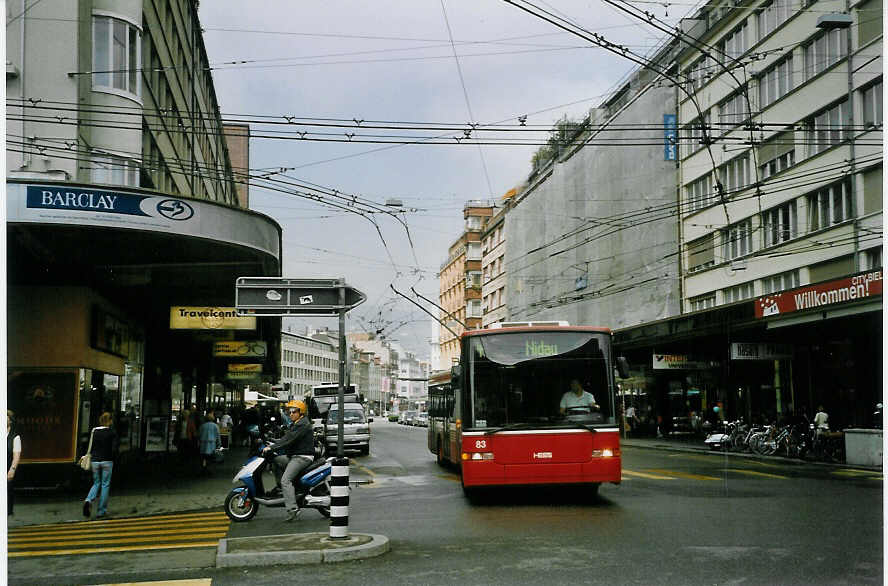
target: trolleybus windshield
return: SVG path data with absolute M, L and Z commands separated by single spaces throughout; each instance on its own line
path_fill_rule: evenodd
M 466 381 L 468 414 L 463 428 L 503 430 L 549 427 L 593 427 L 597 424 L 615 424 L 613 374 L 610 370 L 610 339 L 608 335 L 596 332 L 520 332 L 483 335 L 470 338 Z M 564 394 L 571 391 L 572 380 L 577 380 L 585 391 L 592 394 L 599 408 L 569 407 L 562 412 Z

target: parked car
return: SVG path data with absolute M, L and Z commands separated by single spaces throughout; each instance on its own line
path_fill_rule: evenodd
M 423 427 L 428 427 L 428 413 L 418 413 L 415 419 L 415 425 Z
M 413 425 L 414 420 L 418 412 L 415 410 L 408 410 L 404 411 L 400 414 L 399 423 L 406 425 Z
M 343 411 L 343 415 L 340 419 L 340 412 L 337 405 L 332 405 L 327 413 L 325 424 L 325 437 L 329 452 L 337 448 L 338 444 L 338 426 L 341 418 L 343 425 L 343 450 L 356 450 L 365 455 L 369 453 L 370 447 L 370 428 L 362 406 L 356 403 L 345 403 Z

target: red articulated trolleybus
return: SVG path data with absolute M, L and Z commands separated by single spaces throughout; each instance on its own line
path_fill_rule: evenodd
M 460 466 L 464 493 L 472 497 L 478 488 L 497 486 L 587 484 L 594 495 L 602 482 L 621 483 L 621 455 L 614 369 L 618 369 L 621 377 L 629 376 L 626 360 L 613 358 L 611 331 L 606 328 L 569 325 L 565 322 L 498 323 L 487 328 L 462 333 L 460 362 L 448 373 L 435 373 L 429 380 L 429 448 L 437 457 L 438 463 Z

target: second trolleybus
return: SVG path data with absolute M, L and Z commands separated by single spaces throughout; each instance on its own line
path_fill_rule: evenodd
M 568 325 L 564 322 L 497 324 L 485 329 L 463 332 L 459 364 L 449 371 L 430 376 L 428 446 L 440 464 L 450 464 L 460 469 L 464 493 L 471 497 L 478 488 L 510 485 L 585 484 L 594 494 L 602 483 L 621 483 L 621 454 L 614 368 L 625 378 L 629 376 L 625 359 L 613 357 L 611 331 L 606 328 Z M 595 398 L 577 407 L 565 393 L 576 393 L 576 383 Z

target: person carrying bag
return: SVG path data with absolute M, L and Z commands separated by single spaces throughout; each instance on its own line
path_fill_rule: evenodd
M 91 514 L 92 503 L 98 496 L 99 500 L 96 517 L 101 518 L 106 516 L 114 456 L 117 450 L 117 435 L 111 426 L 113 421 L 112 413 L 104 412 L 99 419 L 99 426 L 93 429 L 89 449 L 84 457 L 88 458 L 93 477 L 93 484 L 83 504 L 83 513 L 85 517 L 89 518 Z
M 95 432 L 95 427 L 91 433 L 88 448 L 85 454 L 80 458 L 79 463 L 79 467 L 85 471 L 91 471 L 91 454 L 93 439 Z

